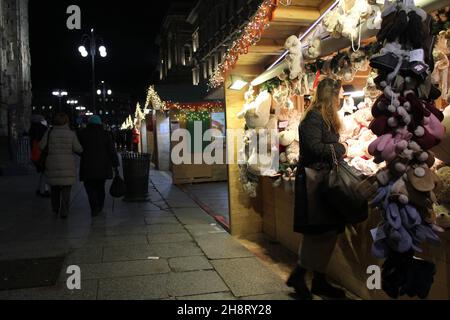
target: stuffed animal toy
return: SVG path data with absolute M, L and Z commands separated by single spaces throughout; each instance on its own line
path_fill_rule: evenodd
M 439 88 L 443 94 L 444 93 L 448 92 L 448 82 L 450 62 L 447 56 L 443 51 L 435 49 L 433 52 L 433 55 L 435 63 L 435 68 L 432 74 L 432 83 L 439 85 Z M 441 95 L 446 101 L 447 95 Z
M 315 60 L 316 59 L 320 56 L 321 52 L 321 38 L 319 37 L 313 37 L 310 42 L 308 48 L 303 51 L 303 55 L 305 59 L 311 60 Z
M 343 125 L 343 128 L 341 132 L 341 140 L 344 141 L 354 138 L 357 134 L 360 127 L 353 116 L 345 116 L 345 111 L 344 113 L 341 109 L 338 114 L 339 114 L 341 121 Z
M 288 38 L 285 43 L 285 49 L 289 51 L 288 55 L 286 56 L 286 60 L 288 64 L 290 73 L 289 76 L 290 79 L 293 80 L 299 77 L 304 71 L 304 62 L 303 55 L 302 46 L 301 42 L 297 36 L 293 35 Z
M 350 55 L 350 59 L 352 67 L 355 72 L 360 71 L 367 71 L 367 70 L 369 66 L 369 62 L 367 58 L 365 53 L 362 51 L 355 51 L 357 52 L 352 52 Z
M 286 147 L 285 158 L 286 156 L 286 162 L 290 164 L 291 165 L 295 165 L 299 162 L 300 149 L 298 135 L 295 131 L 291 130 L 286 130 L 282 132 L 281 132 L 279 136 L 279 139 L 280 145 Z
M 323 25 L 325 29 L 331 36 L 335 38 L 339 38 L 341 37 L 342 29 L 342 25 L 340 24 L 341 18 L 341 16 L 345 14 L 341 8 L 336 8 L 328 13 L 324 18 L 323 21 Z
M 340 112 L 344 114 L 344 116 L 347 115 L 351 115 L 357 110 L 354 99 L 349 95 L 344 97 L 344 100 L 342 108 L 341 107 Z
M 444 114 L 445 118 L 444 117 L 443 125 L 446 129 L 445 135 L 444 136 L 440 144 L 433 148 L 432 150 L 436 157 L 437 158 L 443 162 L 448 165 L 450 165 L 450 109 L 449 107 L 444 110 Z
M 443 205 L 450 205 L 450 167 L 445 167 L 440 169 L 439 169 L 436 174 L 440 179 L 442 183 L 439 189 L 435 191 L 438 202 Z
M 261 92 L 258 96 L 255 101 L 245 104 L 243 110 L 236 116 L 240 119 L 245 118 L 248 128 L 265 128 L 270 119 L 270 112 L 272 104 L 272 97 L 270 93 L 266 90 Z
M 288 83 L 282 83 L 278 88 L 274 89 L 273 94 L 273 98 L 276 103 L 276 109 L 275 114 L 278 115 L 282 112 L 283 109 L 291 110 L 295 107 L 291 99 L 291 92 L 290 87 Z

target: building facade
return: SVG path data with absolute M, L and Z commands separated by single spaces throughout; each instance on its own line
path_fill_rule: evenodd
M 167 83 L 172 84 L 190 82 L 191 76 L 191 69 L 193 53 L 193 49 L 191 41 L 193 32 L 192 25 L 188 23 L 187 18 L 191 10 L 193 5 L 191 1 L 182 1 L 172 3 L 164 19 L 162 29 L 157 39 L 157 44 L 160 48 L 159 63 L 159 81 L 163 84 Z
M 191 37 L 191 41 L 193 50 L 192 64 L 192 80 L 195 85 L 206 83 L 213 73 L 217 66 L 221 64 L 227 51 L 231 46 L 234 40 L 239 37 L 240 30 L 248 23 L 250 18 L 254 15 L 258 7 L 263 2 L 260 0 L 199 0 L 190 14 L 187 21 L 192 25 L 193 32 Z
M 31 113 L 31 63 L 29 43 L 28 0 L 0 0 L 0 150 L 4 159 L 8 149 L 10 154 L 14 152 L 14 142 L 21 135 L 28 130 Z

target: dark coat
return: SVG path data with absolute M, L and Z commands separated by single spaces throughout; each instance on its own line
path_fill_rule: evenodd
M 117 153 L 111 134 L 103 129 L 102 125 L 95 125 L 89 124 L 86 129 L 83 129 L 79 134 L 79 138 L 80 142 L 83 147 L 83 153 L 81 157 L 80 172 L 80 181 L 95 180 L 107 180 L 113 178 L 113 168 L 119 167 L 119 161 Z
M 306 234 L 319 234 L 331 231 L 336 231 L 341 232 L 345 230 L 345 226 L 334 212 L 332 208 L 328 208 L 320 215 L 311 216 L 308 210 L 308 200 L 306 186 L 306 177 L 305 168 L 321 169 L 330 170 L 332 165 L 333 159 L 330 144 L 334 145 L 338 159 L 342 158 L 345 154 L 346 150 L 345 146 L 339 143 L 339 135 L 335 132 L 327 127 L 322 116 L 317 109 L 310 111 L 299 127 L 301 153 L 296 182 L 295 199 L 295 213 L 294 230 L 299 233 Z

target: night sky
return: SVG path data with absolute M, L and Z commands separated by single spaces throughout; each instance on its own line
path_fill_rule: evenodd
M 82 58 L 78 51 L 82 35 L 89 32 L 91 27 L 95 28 L 97 34 L 102 37 L 108 51 L 108 58 L 101 58 L 97 55 L 96 71 L 97 82 L 104 80 L 113 91 L 131 94 L 133 99 L 142 99 L 145 95 L 146 90 L 154 76 L 155 66 L 158 59 L 158 49 L 155 44 L 155 39 L 161 28 L 162 20 L 171 1 L 144 1 L 140 0 L 120 1 L 90 0 L 60 0 L 56 1 L 46 0 L 30 0 L 30 38 L 32 66 L 32 75 L 33 91 L 40 94 L 59 88 L 72 92 L 91 92 L 91 69 L 90 58 Z M 66 21 L 69 16 L 66 12 L 68 6 L 73 4 L 80 5 L 82 16 L 82 30 L 67 30 Z

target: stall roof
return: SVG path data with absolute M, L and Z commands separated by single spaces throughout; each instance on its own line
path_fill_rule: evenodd
M 279 3 L 279 7 L 275 10 L 272 21 L 269 28 L 264 32 L 261 40 L 254 46 L 250 48 L 248 54 L 240 56 L 238 62 L 238 66 L 248 66 L 255 65 L 268 66 L 278 59 L 278 58 L 284 51 L 284 44 L 287 38 L 292 35 L 299 35 L 306 31 L 320 16 L 324 12 L 336 1 L 333 0 L 292 0 L 292 4 L 285 6 Z

